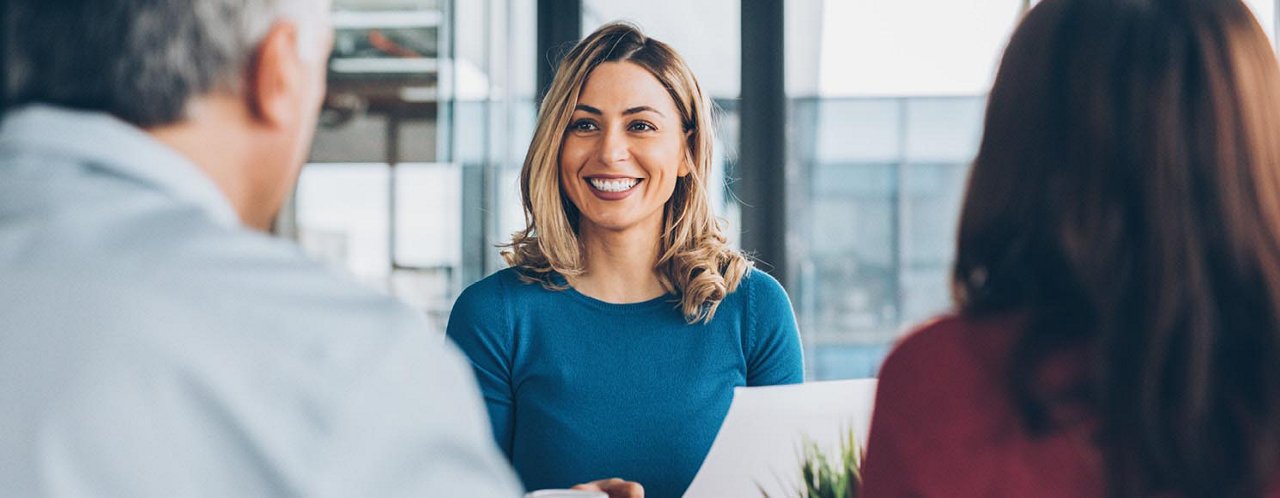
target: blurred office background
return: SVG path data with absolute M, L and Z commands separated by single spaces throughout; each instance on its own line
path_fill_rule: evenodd
M 573 41 L 609 20 L 628 20 L 682 52 L 720 108 L 716 202 L 734 243 L 760 257 L 762 267 L 782 279 L 796 307 L 811 380 L 873 376 L 888 347 L 911 325 L 949 308 L 948 275 L 962 190 L 980 135 L 984 102 L 1002 47 L 1028 0 L 523 0 L 335 0 L 337 36 L 323 121 L 296 193 L 276 227 L 283 236 L 296 237 L 312 255 L 419 307 L 443 328 L 453 299 L 467 285 L 504 266 L 496 248 L 522 225 L 517 176 L 536 118 L 536 101 L 556 59 Z M 1277 0 L 1249 0 L 1269 35 L 1274 32 Z

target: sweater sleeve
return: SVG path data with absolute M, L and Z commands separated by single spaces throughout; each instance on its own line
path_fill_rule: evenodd
M 800 383 L 804 381 L 803 353 L 796 321 L 788 295 L 779 282 L 765 272 L 753 268 L 743 283 L 748 293 L 746 303 L 750 320 L 748 329 L 747 386 L 762 386 Z
M 512 375 L 513 355 L 513 331 L 509 319 L 505 291 L 500 276 L 492 276 L 469 287 L 458 297 L 451 311 L 447 327 L 447 335 L 465 354 L 471 363 L 488 411 L 494 437 L 498 445 L 510 461 L 512 455 L 514 415 L 514 387 Z

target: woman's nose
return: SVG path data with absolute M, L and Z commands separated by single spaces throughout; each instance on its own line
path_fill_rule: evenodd
M 601 139 L 598 152 L 600 160 L 605 163 L 612 163 L 625 160 L 630 157 L 629 146 L 625 133 L 619 130 L 606 130 Z

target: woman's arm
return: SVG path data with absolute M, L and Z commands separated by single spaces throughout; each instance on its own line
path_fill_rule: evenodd
M 747 294 L 745 303 L 748 309 L 747 386 L 761 386 L 800 383 L 804 381 L 804 366 L 803 353 L 795 317 L 790 301 L 784 288 L 772 277 L 763 271 L 752 269 L 743 283 Z
M 469 286 L 457 299 L 450 314 L 446 334 L 467 356 L 472 366 L 487 408 L 495 440 L 509 461 L 512 455 L 514 416 L 514 398 L 512 374 L 513 333 L 508 316 L 508 309 L 501 280 L 490 278 Z

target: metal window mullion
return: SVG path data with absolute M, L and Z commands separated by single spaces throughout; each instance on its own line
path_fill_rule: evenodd
M 497 135 L 501 132 L 496 126 L 500 122 L 495 109 L 502 99 L 495 95 L 498 88 L 509 86 L 495 84 L 493 76 L 497 74 L 499 43 L 494 43 L 493 38 L 498 35 L 494 32 L 494 11 L 500 0 L 489 0 L 486 5 L 485 20 L 486 29 L 490 30 L 491 36 L 485 37 L 485 67 L 489 76 L 483 111 L 483 120 L 484 128 L 482 173 L 481 204 L 484 208 L 479 229 L 479 247 L 472 248 L 479 257 L 478 260 L 482 274 L 486 275 L 491 272 L 488 253 L 493 246 L 492 234 L 498 213 L 496 187 L 498 175 L 497 169 L 498 155 L 494 149 L 497 143 L 502 143 Z M 509 68 L 501 74 L 507 77 Z
M 537 0 L 537 54 L 539 58 L 537 66 L 537 101 L 541 102 L 550 85 L 561 57 L 567 52 L 569 47 L 582 38 L 582 15 L 583 11 L 582 0 Z
M 900 98 L 898 113 L 898 145 L 897 158 L 893 170 L 893 187 L 891 197 L 891 265 L 895 271 L 891 290 L 894 304 L 893 331 L 901 326 L 904 318 L 905 300 L 903 289 L 903 277 L 906 271 L 903 252 L 906 246 L 905 235 L 905 212 L 908 208 L 905 187 L 905 183 L 908 151 L 909 115 L 909 102 L 907 98 Z
M 786 287 L 793 283 L 788 279 L 787 228 L 787 171 L 786 138 L 787 128 L 784 39 L 785 29 L 783 0 L 741 0 L 741 87 L 739 169 L 741 178 L 739 196 L 743 200 L 742 217 L 742 247 L 766 264 L 766 269 Z
M 11 72 L 8 63 L 8 51 L 10 46 L 9 39 L 11 32 L 9 28 L 10 8 L 9 2 L 0 2 L 0 117 L 3 117 L 6 108 L 8 104 L 9 81 Z
M 400 156 L 399 144 L 401 117 L 398 109 L 393 108 L 387 113 L 385 131 L 384 154 L 388 172 L 387 188 L 388 202 L 387 216 L 388 228 L 387 234 L 389 271 L 388 276 L 388 286 L 395 272 L 400 266 L 397 256 L 398 190 L 398 177 L 397 173 Z

